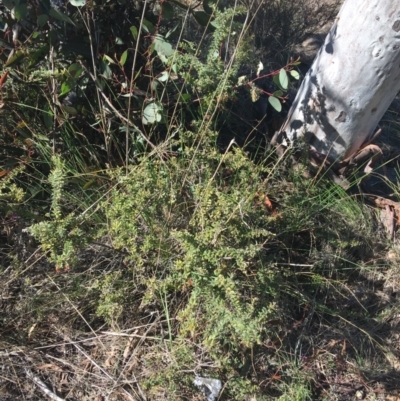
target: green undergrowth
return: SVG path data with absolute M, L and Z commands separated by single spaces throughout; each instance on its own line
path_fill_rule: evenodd
M 142 358 L 149 372 L 143 383 L 149 394 L 157 394 L 162 389 L 169 394 L 168 399 L 179 399 L 179 391 L 193 391 L 192 374 L 184 375 L 181 370 L 192 370 L 199 362 L 198 348 L 202 349 L 213 368 L 200 368 L 196 373 L 218 377 L 227 382 L 224 392 L 226 398 L 241 400 L 250 394 L 261 396 L 279 388 L 284 400 L 295 391 L 298 399 L 311 399 L 311 379 L 287 378 L 264 391 L 257 386 L 261 372 L 271 368 L 266 356 L 266 344 L 284 332 L 302 305 L 312 304 L 318 315 L 337 314 L 335 306 L 322 300 L 332 291 L 346 291 L 346 276 L 356 273 L 370 257 L 372 246 L 368 240 L 373 224 L 361 204 L 333 183 L 306 178 L 291 168 L 289 160 L 256 164 L 234 143 L 225 153 L 216 149 L 216 133 L 209 130 L 200 147 L 195 145 L 196 132 L 180 133 L 181 151 L 172 157 L 144 156 L 134 167 L 108 170 L 109 189 L 96 205 L 97 224 L 81 213 L 63 215 L 59 210 L 67 176 L 60 158 L 56 158 L 50 177 L 53 201 L 50 219 L 32 226 L 29 230 L 49 253 L 50 260 L 62 268 L 75 268 L 77 250 L 94 240 L 107 243 L 124 254 L 124 269 L 102 275 L 89 286 L 96 303 L 96 315 L 113 327 L 124 327 L 132 310 L 162 313 L 168 323 L 163 341 L 171 362 L 165 363 L 166 354 L 151 352 Z M 273 209 L 266 207 L 266 199 L 273 199 Z M 97 229 L 84 230 L 94 223 Z
M 385 239 L 376 233 L 376 216 L 357 198 L 356 183 L 352 195 L 322 176 L 308 178 L 300 166 L 293 166 L 290 154 L 280 158 L 268 149 L 263 131 L 260 139 L 252 136 L 256 129 L 240 132 L 257 98 L 268 95 L 271 105 L 279 111 L 299 76 L 296 65 L 284 51 L 279 56 L 279 68 L 264 73 L 270 92 L 263 92 L 257 85 L 262 69 L 277 62 L 254 60 L 254 38 L 246 23 L 246 7 L 224 6 L 204 1 L 204 11 L 176 2 L 153 3 L 149 8 L 132 4 L 116 30 L 105 25 L 99 53 L 95 55 L 88 12 L 82 2 L 76 0 L 68 15 L 44 10 L 36 34 L 21 49 L 21 58 L 2 62 L 13 70 L 4 89 L 5 105 L 1 110 L 6 133 L 1 132 L 0 200 L 1 224 L 11 228 L 1 241 L 34 242 L 34 250 L 14 248 L 3 258 L 16 270 L 9 282 L 20 284 L 21 303 L 10 297 L 15 314 L 2 320 L 9 343 L 42 342 L 42 338 L 67 329 L 86 334 L 106 329 L 122 332 L 150 321 L 154 326 L 150 334 L 143 332 L 139 363 L 133 369 L 142 390 L 153 400 L 188 400 L 200 396 L 192 381 L 195 375 L 219 378 L 224 384 L 220 400 L 324 399 L 325 379 L 313 364 L 316 348 L 337 336 L 352 336 L 351 328 L 361 336 L 354 343 L 379 344 L 380 339 L 368 329 L 377 316 L 358 301 L 351 284 L 368 271 L 387 267 L 385 262 L 374 257 L 379 246 L 384 249 Z M 92 3 L 99 22 L 118 14 L 121 4 Z M 182 38 L 188 28 L 180 24 L 188 18 L 201 30 L 201 44 Z M 66 41 L 56 58 L 56 35 Z M 289 15 L 289 2 L 275 2 L 285 11 L 280 17 Z M 314 340 L 328 326 L 327 341 Z M 35 15 L 34 8 L 25 6 L 19 11 Z M 46 30 L 50 17 L 57 20 L 51 31 Z M 126 368 L 114 367 L 119 380 Z M 75 39 L 76 34 L 84 35 L 80 48 Z M 222 43 L 229 49 L 227 57 L 221 54 Z M 37 269 L 37 276 L 29 277 L 31 265 Z M 72 91 L 75 95 L 69 103 L 64 100 Z M 233 104 L 241 115 L 230 114 Z M 253 20 L 254 29 L 260 29 L 259 20 Z M 45 92 L 52 86 L 52 100 Z M 355 307 L 346 307 L 353 297 Z M 21 231 L 13 234 L 13 224 Z M 30 90 L 23 91 L 25 80 Z M 10 22 L 13 14 L 6 10 Z

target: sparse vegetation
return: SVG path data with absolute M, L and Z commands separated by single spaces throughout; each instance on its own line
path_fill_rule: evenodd
M 309 178 L 287 153 L 279 158 L 269 147 L 271 131 L 281 117 L 302 72 L 289 50 L 310 24 L 309 3 L 281 1 L 249 4 L 205 2 L 195 5 L 178 1 L 114 2 L 27 3 L 22 0 L 0 4 L 3 49 L 1 59 L 0 262 L 2 315 L 0 319 L 1 399 L 45 399 L 37 377 L 51 392 L 66 400 L 204 400 L 193 380 L 196 376 L 219 378 L 223 384 L 219 400 L 329 400 L 384 399 L 398 396 L 398 270 L 399 250 L 382 231 L 376 211 L 366 205 L 358 193 L 359 177 L 355 177 L 348 192 L 320 174 Z M 398 136 L 397 114 L 386 117 L 394 134 Z M 22 29 L 12 43 L 8 36 L 17 22 Z M 270 98 L 267 115 L 261 112 L 263 99 Z M 398 197 L 397 184 L 390 184 Z

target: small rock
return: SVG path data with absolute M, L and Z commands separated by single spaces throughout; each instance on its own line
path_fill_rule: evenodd
M 197 376 L 194 380 L 193 382 L 200 390 L 205 396 L 207 399 L 207 401 L 215 401 L 217 398 L 221 390 L 222 386 L 222 384 L 220 380 L 211 378 L 206 378 Z

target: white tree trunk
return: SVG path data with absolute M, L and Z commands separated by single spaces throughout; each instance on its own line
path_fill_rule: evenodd
M 400 0 L 346 0 L 302 84 L 286 121 L 281 130 L 282 143 L 286 144 L 285 133 L 290 142 L 302 138 L 316 151 L 325 155 L 332 161 L 346 158 L 358 151 L 363 144 L 369 140 L 381 118 L 400 89 Z

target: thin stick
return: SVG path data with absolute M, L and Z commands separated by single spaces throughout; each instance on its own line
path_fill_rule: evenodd
M 59 397 L 48 389 L 48 388 L 38 377 L 34 376 L 32 372 L 30 370 L 26 369 L 25 370 L 25 371 L 28 377 L 34 382 L 35 382 L 42 391 L 44 393 L 50 398 L 55 401 L 65 401 L 65 400 Z

